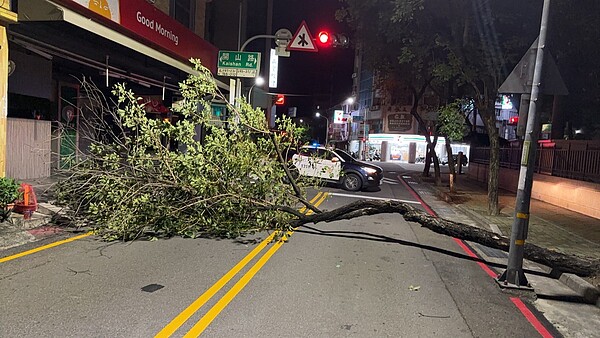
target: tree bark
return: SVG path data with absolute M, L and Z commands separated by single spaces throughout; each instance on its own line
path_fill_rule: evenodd
M 453 157 L 452 150 L 450 143 L 447 137 L 446 136 L 446 141 L 445 145 L 448 156 L 449 176 L 449 191 L 452 193 L 456 192 L 455 182 L 456 180 L 456 169 Z
M 482 115 L 487 130 L 490 146 L 490 155 L 488 169 L 488 213 L 491 215 L 498 215 L 500 211 L 498 201 L 498 191 L 499 183 L 498 179 L 499 171 L 499 139 L 498 130 L 496 127 L 496 120 L 494 112 L 487 112 Z
M 490 231 L 460 223 L 447 220 L 428 215 L 405 203 L 394 201 L 368 200 L 360 200 L 333 210 L 323 212 L 318 214 L 304 215 L 293 223 L 295 227 L 304 225 L 309 223 L 328 222 L 351 219 L 356 217 L 372 215 L 383 213 L 397 213 L 402 215 L 405 220 L 418 223 L 422 226 L 434 232 L 468 241 L 475 242 L 493 248 L 508 252 L 509 248 L 510 238 L 498 235 Z M 576 274 L 580 276 L 598 276 L 600 272 L 600 260 L 589 258 L 585 258 L 564 254 L 529 243 L 525 243 L 525 249 L 524 258 L 547 266 L 560 272 Z
M 435 178 L 436 185 L 442 184 L 441 183 L 439 167 L 439 162 L 435 153 L 435 146 L 437 138 L 432 142 L 430 134 L 422 117 L 419 115 L 418 110 L 419 102 L 423 96 L 425 91 L 429 86 L 433 78 L 428 78 L 418 91 L 414 86 L 408 86 L 408 87 L 412 94 L 413 100 L 410 113 L 418 123 L 418 128 L 426 140 L 427 146 L 424 170 L 423 169 L 422 177 L 429 177 L 430 175 L 429 171 L 431 166 L 432 160 L 434 164 Z

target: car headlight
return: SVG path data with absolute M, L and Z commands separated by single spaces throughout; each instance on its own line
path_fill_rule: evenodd
M 363 167 L 361 168 L 369 174 L 373 174 L 377 173 L 377 170 L 373 168 L 367 167 Z

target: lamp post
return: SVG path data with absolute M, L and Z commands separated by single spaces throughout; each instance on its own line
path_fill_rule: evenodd
M 354 97 L 349 97 L 343 102 L 344 104 L 343 108 L 345 108 L 344 115 L 348 118 L 346 122 L 344 122 L 343 129 L 345 135 L 346 136 L 341 139 L 345 141 L 349 141 L 353 135 L 353 130 L 351 124 L 351 115 L 350 106 L 354 104 L 355 100 Z
M 355 101 L 354 97 L 349 97 L 345 100 L 346 106 L 346 113 L 349 113 L 349 105 L 352 105 Z
M 254 87 L 258 85 L 259 87 L 263 85 L 265 82 L 264 78 L 263 78 L 259 76 L 255 78 L 255 82 L 250 88 L 248 94 L 248 100 L 251 106 L 253 101 L 252 98 L 252 92 Z
M 319 118 L 322 117 L 326 119 L 326 128 L 325 143 L 326 148 L 328 144 L 329 122 L 329 119 L 325 116 L 323 116 L 318 112 L 314 115 Z

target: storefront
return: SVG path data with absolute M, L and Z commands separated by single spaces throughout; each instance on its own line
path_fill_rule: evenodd
M 17 11 L 20 23 L 9 27 L 10 61 L 14 66 L 14 71 L 9 78 L 8 118 L 53 121 L 52 135 L 47 135 L 35 142 L 52 142 L 52 153 L 58 155 L 51 160 L 55 167 L 69 165 L 65 161 L 77 155 L 87 145 L 81 135 L 80 119 L 86 112 L 86 100 L 80 92 L 80 81 L 84 80 L 94 83 L 107 97 L 115 84 L 123 82 L 139 96 L 146 97 L 158 113 L 164 112 L 164 107 L 170 107 L 178 98 L 179 83 L 194 71 L 188 59 L 195 58 L 199 60 L 215 74 L 218 49 L 172 18 L 146 0 L 116 0 L 102 1 L 103 6 L 94 6 L 101 2 L 78 0 L 28 0 L 18 2 Z M 44 165 L 41 163 L 13 163 L 12 170 L 24 165 Z M 226 85 L 219 82 L 220 87 L 227 89 Z
M 387 153 L 388 157 L 381 160 L 394 160 L 406 162 L 410 160 L 411 144 L 414 144 L 415 158 L 425 158 L 427 147 L 427 143 L 425 136 L 414 134 L 370 134 L 367 142 L 370 154 L 376 153 L 381 154 Z M 447 157 L 447 152 L 445 146 L 446 141 L 443 137 L 439 137 L 435 149 L 436 153 L 440 159 Z M 451 144 L 452 151 L 455 155 L 460 151 L 469 157 L 470 145 L 461 143 Z M 386 144 L 388 149 L 382 151 L 382 144 Z

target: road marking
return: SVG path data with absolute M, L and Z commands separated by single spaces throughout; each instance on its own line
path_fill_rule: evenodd
M 323 193 L 324 192 L 318 192 L 310 201 L 311 204 L 314 204 L 317 199 L 320 198 Z M 306 207 L 302 207 L 299 211 L 302 213 L 306 213 L 307 207 L 305 206 Z
M 334 193 L 330 192 L 329 195 L 333 196 L 346 197 L 364 199 L 377 200 L 394 201 L 411 204 L 420 204 L 420 202 L 416 201 L 406 200 L 394 199 L 378 197 L 361 195 L 346 194 L 340 193 Z
M 287 237 L 285 235 L 283 238 L 275 243 L 259 260 L 247 273 L 243 275 L 239 281 L 201 318 L 183 337 L 198 337 L 218 315 L 235 297 L 250 281 L 273 255 L 283 245 L 284 241 Z
M 519 298 L 515 297 L 511 297 L 510 299 L 526 318 L 530 323 L 538 332 L 542 337 L 547 338 L 552 338 L 553 336 L 544 326 L 537 318 L 527 306 Z
M 385 183 L 393 185 L 397 185 L 400 184 L 398 181 L 387 178 L 383 178 L 382 182 L 383 181 Z
M 198 337 L 219 314 L 249 282 L 260 270 L 265 264 L 279 249 L 287 239 L 287 238 L 293 234 L 293 231 L 288 231 L 284 236 L 273 245 L 246 274 L 244 274 L 238 282 L 203 316 L 183 337 Z M 326 191 L 314 205 L 317 207 L 328 197 L 328 193 Z M 310 210 L 306 214 L 308 215 L 314 211 Z M 310 201 L 312 202 L 317 197 L 318 195 Z
M 191 304 L 178 315 L 158 333 L 154 336 L 157 338 L 170 337 L 193 315 L 234 277 L 268 245 L 279 232 L 275 231 L 264 240 L 237 264 Z M 209 312 L 217 306 L 247 275 L 250 276 L 245 283 L 225 304 L 221 309 L 213 311 L 214 316 L 198 334 L 198 336 L 223 309 L 260 269 L 277 250 L 272 250 L 279 247 L 279 243 L 284 241 L 280 240 L 259 259 L 259 260 L 234 286 Z M 309 201 L 316 206 L 320 205 L 326 198 L 327 193 L 319 192 Z M 251 276 L 249 274 L 263 259 L 266 255 L 269 255 Z M 303 213 L 308 209 L 304 207 L 299 210 Z M 209 314 L 207 313 L 201 320 L 201 321 Z M 197 323 L 192 330 L 200 324 Z M 287 235 L 291 235 L 290 231 Z M 312 213 L 312 210 L 307 211 Z
M 467 255 L 473 258 L 480 259 L 466 244 L 463 240 L 457 238 L 453 238 L 453 239 L 461 248 Z M 492 278 L 497 278 L 498 274 L 489 268 L 485 263 L 478 261 L 477 264 Z
M 8 262 L 8 261 L 22 257 L 32 254 L 61 245 L 75 241 L 89 236 L 93 234 L 93 232 L 87 232 L 87 233 L 76 236 L 63 240 L 55 242 L 39 247 L 26 251 L 13 255 L 1 258 L 0 259 L 0 263 Z
M 514 303 L 524 316 L 543 338 L 551 338 L 553 336 L 519 298 L 513 296 L 510 300 Z M 431 216 L 438 217 L 438 216 L 425 202 L 416 192 L 413 188 L 408 185 L 403 179 L 402 181 L 407 189 L 411 191 L 415 197 L 422 203 L 426 210 Z M 468 256 L 479 259 L 482 259 L 471 250 L 465 241 L 453 237 L 453 239 Z M 477 264 L 491 277 L 495 279 L 499 276 L 484 263 L 478 260 Z
M 212 286 L 184 310 L 160 331 L 155 337 L 169 337 L 195 313 L 238 273 L 242 269 L 269 244 L 277 233 L 274 232 L 264 240 L 228 272 L 224 275 Z
M 322 204 L 325 200 L 330 194 L 331 193 L 324 193 L 321 197 L 316 203 L 311 200 L 311 203 L 314 203 L 315 207 L 317 207 Z M 307 210 L 309 211 L 304 214 L 309 215 L 314 214 L 314 211 L 312 210 Z

